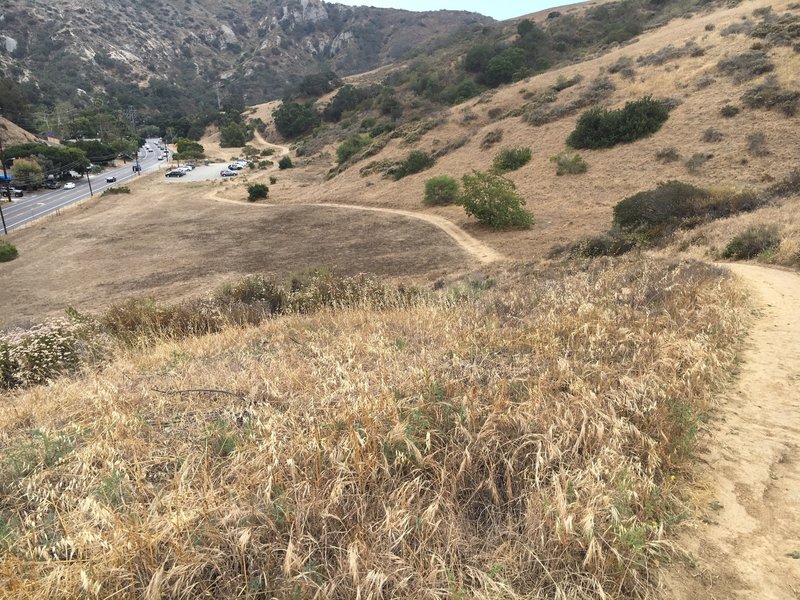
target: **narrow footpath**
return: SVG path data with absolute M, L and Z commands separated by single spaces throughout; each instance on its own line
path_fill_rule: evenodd
M 665 578 L 664 599 L 735 599 L 784 600 L 800 598 L 800 273 L 747 264 L 726 265 L 751 289 L 757 317 L 747 340 L 737 381 L 726 397 L 709 426 L 709 435 L 701 440 L 698 456 L 703 499 L 700 518 L 691 523 L 679 543 L 689 552 L 686 564 L 671 568 Z

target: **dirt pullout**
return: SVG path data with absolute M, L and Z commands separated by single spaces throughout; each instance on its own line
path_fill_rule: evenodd
M 737 384 L 726 399 L 710 429 L 709 437 L 701 442 L 700 459 L 710 478 L 704 496 L 702 518 L 693 524 L 680 541 L 689 552 L 690 560 L 667 574 L 665 597 L 681 599 L 781 599 L 800 598 L 800 419 L 800 319 L 797 308 L 800 304 L 800 274 L 750 265 L 736 264 L 729 267 L 752 289 L 758 317 L 742 358 L 742 367 Z

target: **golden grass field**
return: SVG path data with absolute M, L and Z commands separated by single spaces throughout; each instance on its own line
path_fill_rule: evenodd
M 23 371 L 51 358 L 69 365 L 69 374 L 44 384 L 2 391 L 0 406 L 0 599 L 321 598 L 562 599 L 692 597 L 709 592 L 756 598 L 761 588 L 718 579 L 745 561 L 693 568 L 684 527 L 701 513 L 712 527 L 716 488 L 698 491 L 710 468 L 695 460 L 696 438 L 731 422 L 740 425 L 716 450 L 738 465 L 736 452 L 750 452 L 748 423 L 716 407 L 740 371 L 747 329 L 780 294 L 781 283 L 748 297 L 739 279 L 699 260 L 716 260 L 731 237 L 752 225 L 775 224 L 783 240 L 779 249 L 758 259 L 791 267 L 800 264 L 800 197 L 792 193 L 757 210 L 681 232 L 659 251 L 612 259 L 546 260 L 553 246 L 608 230 L 617 201 L 673 178 L 716 190 L 764 189 L 800 165 L 797 117 L 747 108 L 730 120 L 719 117 L 720 106 L 739 103 L 748 83 L 738 85 L 715 68 L 720 58 L 747 50 L 753 39 L 720 31 L 770 3 L 756 0 L 680 19 L 600 56 L 510 85 L 434 116 L 440 124 L 412 146 L 393 139 L 379 154 L 327 180 L 335 161 L 335 144 L 307 157 L 290 152 L 297 169 L 246 172 L 234 182 L 167 184 L 160 174 L 135 181 L 129 195 L 95 199 L 9 236 L 21 257 L 0 267 L 0 327 L 37 321 L 77 308 L 79 338 L 66 329 L 38 330 L 43 342 L 11 334 L 28 352 Z M 559 104 L 579 95 L 596 76 L 608 75 L 616 86 L 609 107 L 646 95 L 680 100 L 661 130 L 649 138 L 607 150 L 581 151 L 590 168 L 582 175 L 557 177 L 549 157 L 562 151 L 578 114 L 536 128 L 520 119 L 527 95 L 579 73 L 583 80 L 558 94 Z M 196 323 L 185 312 L 198 308 L 197 321 L 226 322 L 209 296 L 224 283 L 254 272 L 283 277 L 310 267 L 379 275 L 385 283 L 368 279 L 347 302 L 296 304 L 289 313 L 245 326 L 228 323 L 208 335 L 189 335 Z M 487 169 L 500 148 L 530 145 L 533 161 L 509 175 L 537 219 L 531 230 L 497 232 L 478 226 L 457 206 L 427 208 L 421 202 L 426 178 Z M 467 141 L 428 171 L 396 181 L 358 172 L 370 160 L 401 158 L 413 149 L 434 150 L 464 137 Z M 790 547 L 760 553 L 748 547 L 747 563 L 766 580 L 795 581 Z M 773 329 L 787 329 L 785 308 L 759 332 L 759 369 L 769 370 L 772 352 L 783 355 L 791 382 L 798 376 L 790 339 L 770 347 Z M 782 85 L 800 90 L 800 53 L 778 45 L 769 51 Z M 705 53 L 657 66 L 639 66 L 635 58 L 693 40 Z M 246 183 L 267 181 L 277 175 L 267 202 L 244 203 Z M 630 81 L 607 71 L 622 56 L 632 57 L 636 74 Z M 212 157 L 230 158 L 212 128 L 202 141 Z M 664 566 L 685 557 L 685 570 L 662 588 Z M 746 139 L 763 132 L 768 155 L 751 156 Z M 683 162 L 698 151 L 714 156 L 694 173 Z M 500 128 L 503 142 L 488 151 L 479 148 L 486 133 Z M 654 152 L 673 145 L 682 160 L 663 165 Z M 253 144 L 288 150 L 273 131 Z M 270 127 L 274 103 L 252 108 Z M 765 399 L 758 412 L 772 411 L 765 386 L 748 391 Z M 759 488 L 754 484 L 743 505 L 755 510 Z M 720 142 L 702 141 L 709 126 L 723 133 Z M 736 525 L 749 523 L 750 512 L 724 517 Z M 118 304 L 149 295 L 163 304 Z M 717 562 L 752 538 L 718 551 Z M 795 491 L 789 470 L 779 483 Z M 799 12 L 778 1 L 772 10 Z M 760 466 L 768 480 L 778 466 Z M 0 351 L 0 376 L 9 363 Z
M 117 349 L 105 368 L 8 395 L 0 407 L 0 506 L 6 551 L 0 559 L 1 598 L 415 598 L 650 597 L 657 565 L 671 553 L 670 532 L 683 511 L 682 476 L 697 417 L 728 378 L 745 317 L 738 287 L 719 270 L 698 264 L 626 260 L 598 261 L 573 271 L 521 265 L 491 271 L 498 284 L 481 281 L 407 304 L 358 307 L 283 317 L 248 329 L 231 328 L 215 335 Z

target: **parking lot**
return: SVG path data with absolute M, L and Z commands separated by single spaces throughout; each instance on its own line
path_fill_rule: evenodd
M 166 182 L 180 182 L 203 181 L 221 179 L 225 179 L 220 176 L 220 172 L 227 167 L 228 163 L 213 163 L 207 166 L 202 165 L 195 168 L 182 177 L 163 177 Z M 168 172 L 174 169 L 168 169 L 165 174 Z M 229 179 L 237 179 L 233 177 Z

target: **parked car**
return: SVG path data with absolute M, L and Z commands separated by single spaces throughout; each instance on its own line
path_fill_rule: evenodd
M 59 189 L 60 185 L 57 181 L 53 180 L 49 180 L 44 183 L 44 187 L 47 189 L 56 190 L 54 189 Z
M 106 178 L 106 182 L 109 183 L 113 183 L 117 181 L 117 178 L 114 176 L 110 176 Z
M 237 176 L 238 174 L 235 170 L 225 169 L 220 172 L 221 177 L 230 177 Z
M 181 177 L 185 176 L 185 172 L 178 169 L 177 169 L 170 171 L 165 174 L 165 177 Z
M 4 186 L 0 188 L 0 196 L 6 198 L 9 194 L 15 197 L 23 197 L 24 193 L 23 190 L 13 187 L 6 187 Z
M 229 164 L 227 168 L 229 170 L 235 171 L 243 169 L 241 165 L 236 163 L 231 163 L 233 164 Z
M 77 185 L 73 182 L 68 182 L 64 184 L 63 189 L 74 189 L 76 186 Z

